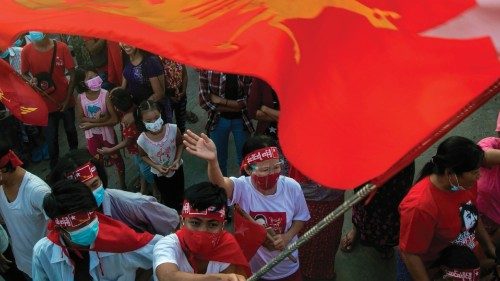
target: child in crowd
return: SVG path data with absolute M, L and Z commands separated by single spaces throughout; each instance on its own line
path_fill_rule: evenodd
M 117 141 L 113 127 L 118 121 L 116 113 L 112 105 L 107 91 L 101 88 L 102 80 L 98 75 L 97 70 L 90 68 L 76 70 L 75 78 L 77 91 L 80 93 L 76 100 L 77 104 L 76 109 L 77 113 L 77 117 L 80 123 L 79 127 L 85 131 L 85 135 L 87 142 L 87 147 L 90 154 L 103 163 L 105 158 L 97 150 L 106 147 L 113 147 Z M 116 166 L 119 177 L 119 184 L 121 188 L 126 189 L 124 169 L 124 162 L 119 151 L 109 155 L 109 162 Z
M 127 122 L 125 116 L 128 115 L 133 115 L 133 112 L 136 108 L 133 102 L 132 95 L 127 89 L 115 88 L 110 93 L 110 100 L 120 119 L 122 134 L 122 141 L 116 145 L 110 148 L 104 147 L 98 150 L 98 152 L 105 155 L 112 154 L 121 149 L 126 148 L 129 154 L 132 155 L 134 162 L 139 169 L 140 175 L 140 192 L 145 195 L 148 195 L 147 184 L 151 185 L 152 187 L 153 196 L 159 198 L 159 195 L 154 180 L 153 175 L 150 170 L 150 166 L 143 161 L 139 155 L 139 152 L 137 144 L 137 140 L 140 134 L 134 122 Z
M 181 158 L 183 149 L 182 138 L 180 131 L 175 124 L 168 123 L 164 124 L 161 112 L 161 106 L 150 100 L 144 100 L 138 107 L 135 118 L 137 126 L 143 131 L 137 141 L 139 148 L 139 154 L 145 162 L 151 166 L 151 171 L 154 175 L 154 180 L 161 194 L 161 202 L 167 206 L 175 209 L 180 212 L 182 205 L 184 190 L 184 181 L 183 162 Z

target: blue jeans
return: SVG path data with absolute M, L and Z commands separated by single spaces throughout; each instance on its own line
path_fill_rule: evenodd
M 138 154 L 132 156 L 134 163 L 138 166 L 140 174 L 143 179 L 145 179 L 146 183 L 151 184 L 154 182 L 154 175 L 151 171 L 151 167 L 145 162 L 142 159 Z
M 50 160 L 50 169 L 54 168 L 58 161 L 59 155 L 59 145 L 58 141 L 59 137 L 59 121 L 62 119 L 67 138 L 69 149 L 73 150 L 78 148 L 78 138 L 75 123 L 75 111 L 74 106 L 73 108 L 69 108 L 63 112 L 57 111 L 49 113 L 48 118 L 48 123 L 46 128 L 45 126 L 45 134 L 46 142 L 48 145 L 48 149 Z
M 237 166 L 240 166 L 242 159 L 242 148 L 249 136 L 249 134 L 245 127 L 243 119 L 227 119 L 220 117 L 210 134 L 210 138 L 214 141 L 217 149 L 217 154 L 219 165 L 224 176 L 227 176 L 227 168 L 228 148 L 229 134 L 232 133 L 234 138 L 236 148 Z

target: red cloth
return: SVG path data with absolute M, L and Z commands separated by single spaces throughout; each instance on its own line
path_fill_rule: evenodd
M 60 104 L 64 101 L 68 93 L 68 89 L 69 83 L 65 75 L 65 71 L 73 69 L 75 66 L 73 58 L 66 44 L 58 41 L 55 41 L 57 45 L 56 55 L 52 77 L 53 80 L 56 86 L 55 92 L 49 95 Z M 51 61 L 52 59 L 53 49 L 43 52 L 38 51 L 35 49 L 33 44 L 28 44 L 23 49 L 21 55 L 21 73 L 25 73 L 29 72 L 33 75 L 43 72 L 50 72 Z M 58 111 L 58 106 L 54 102 L 47 98 L 43 97 L 49 112 Z M 75 104 L 73 95 L 69 100 L 69 107 L 71 107 Z
M 152 240 L 154 236 L 148 232 L 140 233 L 136 232 L 123 223 L 106 216 L 100 213 L 97 213 L 97 217 L 99 222 L 99 231 L 93 247 L 89 251 L 116 253 L 122 253 L 134 251 L 148 244 Z M 61 247 L 66 248 L 60 241 L 60 231 L 51 219 L 48 224 L 48 229 L 47 238 L 54 243 Z M 79 248 L 77 250 L 85 250 Z
M 140 134 L 137 129 L 134 123 L 129 124 L 131 125 L 126 126 L 122 123 L 121 122 L 122 131 L 122 135 L 124 139 L 126 138 L 131 139 L 134 141 L 129 145 L 126 148 L 129 153 L 129 154 L 133 155 L 138 154 L 139 150 L 138 149 L 137 140 Z
M 243 253 L 240 247 L 232 234 L 226 231 L 222 231 L 220 238 L 219 243 L 216 248 L 205 256 L 203 260 L 210 261 L 215 261 L 227 263 L 232 264 L 238 266 L 244 270 L 248 278 L 251 274 L 250 268 L 248 262 Z M 185 242 L 185 236 L 189 235 L 184 227 L 182 228 L 175 233 L 180 241 L 181 247 L 186 255 L 192 267 L 195 268 L 196 253 L 190 253 L 190 252 Z M 208 243 L 210 241 L 205 241 Z
M 0 167 L 4 167 L 8 163 L 10 162 L 13 168 L 17 167 L 23 165 L 23 163 L 18 157 L 13 150 L 9 150 L 7 154 L 6 154 L 0 158 Z
M 0 100 L 9 110 L 15 117 L 24 123 L 32 125 L 46 126 L 48 121 L 48 113 L 46 104 L 39 94 L 34 90 L 12 69 L 10 65 L 3 60 L 0 60 Z
M 474 187 L 468 190 L 455 192 L 441 190 L 434 186 L 428 176 L 416 184 L 402 201 L 399 208 L 401 219 L 399 247 L 402 251 L 415 254 L 421 257 L 425 265 L 428 266 L 437 259 L 439 252 L 453 243 L 468 246 L 474 249 L 477 243 L 474 237 L 474 230 L 477 223 L 478 214 L 477 210 L 468 213 L 462 214 L 462 211 L 475 204 L 478 188 Z M 467 222 L 474 223 L 474 225 L 464 224 L 464 216 L 468 215 Z
M 117 86 L 121 86 L 122 82 L 123 64 L 121 49 L 118 43 L 107 40 L 108 58 L 108 66 L 107 70 L 108 74 L 108 81 L 113 84 Z
M 187 65 L 253 76 L 267 81 L 277 93 L 280 100 L 280 144 L 288 160 L 307 176 L 324 186 L 351 189 L 375 178 L 377 185 L 385 182 L 459 122 L 497 93 L 495 89 L 485 92 L 500 76 L 500 66 L 495 49 L 488 38 L 457 40 L 424 37 L 421 32 L 445 22 L 476 6 L 474 0 L 418 1 L 384 0 L 308 1 L 231 1 L 222 9 L 217 8 L 221 1 L 199 0 L 193 2 L 180 0 L 142 1 L 138 6 L 134 0 L 97 1 L 91 5 L 81 5 L 80 1 L 4 1 L 0 14 L 0 46 L 6 48 L 18 34 L 35 26 L 40 30 L 70 34 L 81 34 L 128 43 Z M 296 137 L 306 131 L 311 137 Z
M 239 212 L 235 210 L 234 215 L 234 236 L 236 240 L 241 248 L 247 260 L 250 261 L 260 247 L 264 242 L 266 238 L 267 232 L 265 228 L 257 223 L 249 220 L 243 217 Z

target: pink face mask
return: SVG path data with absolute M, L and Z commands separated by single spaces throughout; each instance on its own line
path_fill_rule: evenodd
M 257 176 L 254 172 L 251 176 L 251 179 L 258 189 L 265 190 L 269 190 L 275 187 L 279 178 L 280 174 L 281 173 L 277 172 L 279 173 L 269 174 L 265 176 Z
M 90 79 L 85 82 L 85 83 L 90 90 L 93 91 L 99 91 L 101 88 L 101 84 L 102 86 L 103 80 L 99 77 L 101 76 L 97 76 L 95 77 Z

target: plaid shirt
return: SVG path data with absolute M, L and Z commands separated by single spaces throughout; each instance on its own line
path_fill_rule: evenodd
M 225 91 L 226 75 L 223 73 L 207 70 L 199 70 L 199 80 L 200 84 L 199 97 L 199 103 L 202 108 L 208 112 L 208 120 L 205 129 L 208 134 L 214 127 L 218 120 L 220 113 L 217 109 L 217 105 L 211 102 L 211 94 L 217 95 L 220 97 L 225 98 Z M 254 128 L 247 114 L 246 103 L 247 98 L 252 81 L 252 77 L 238 75 L 238 80 L 239 88 L 236 101 L 243 106 L 241 112 L 244 123 L 249 133 L 254 133 Z

